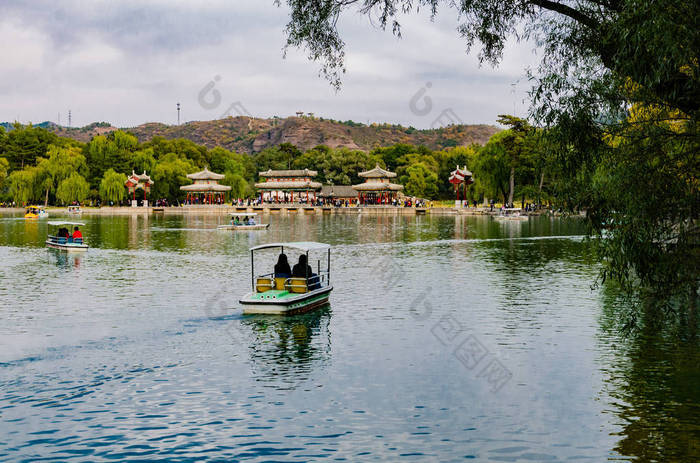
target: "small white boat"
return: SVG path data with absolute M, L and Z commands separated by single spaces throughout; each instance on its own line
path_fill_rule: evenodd
M 79 206 L 68 206 L 67 211 L 68 214 L 73 215 L 81 215 L 82 213 L 81 207 Z
M 47 247 L 64 251 L 73 252 L 80 252 L 88 250 L 88 246 L 83 238 L 73 238 L 70 236 L 59 236 L 58 231 L 55 235 L 49 234 L 45 243 Z M 77 227 L 86 225 L 80 222 L 60 221 L 51 221 L 47 224 L 52 227 L 59 227 L 59 233 L 61 227 Z
M 30 206 L 26 208 L 24 218 L 32 219 L 43 218 L 48 218 L 49 214 L 43 206 Z
M 251 281 L 252 291 L 241 298 L 239 302 L 243 307 L 243 314 L 294 314 L 308 311 L 328 304 L 330 292 L 334 289 L 330 283 L 330 245 L 316 242 L 292 242 L 290 243 L 274 243 L 257 246 L 250 249 L 251 255 Z M 255 274 L 255 255 L 257 251 L 268 249 L 278 249 L 280 253 L 284 253 L 285 248 L 300 251 L 306 258 L 307 265 L 311 264 L 308 257 L 310 252 L 321 255 L 316 264 L 316 273 L 302 277 L 276 277 L 274 272 Z M 325 259 L 325 270 L 320 264 Z
M 231 216 L 231 223 L 227 225 L 221 225 L 216 228 L 220 230 L 263 230 L 268 228 L 270 224 L 257 223 L 256 219 L 257 215 L 256 213 L 233 213 Z
M 494 216 L 494 219 L 501 221 L 528 221 L 528 216 L 522 213 L 522 208 L 507 208 L 502 210 L 501 214 L 497 216 Z

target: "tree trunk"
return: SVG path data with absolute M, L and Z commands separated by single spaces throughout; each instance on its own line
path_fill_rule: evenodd
M 508 200 L 508 204 L 509 206 L 513 204 L 514 190 L 514 167 L 511 167 L 509 185 L 510 191 L 509 189 Z
M 47 187 L 45 195 L 45 202 L 44 207 L 47 207 L 48 205 L 48 198 L 49 194 L 49 190 Z
M 538 207 L 540 206 L 541 202 L 541 193 L 543 185 L 544 177 L 544 172 L 542 172 L 541 175 L 538 192 L 537 203 Z

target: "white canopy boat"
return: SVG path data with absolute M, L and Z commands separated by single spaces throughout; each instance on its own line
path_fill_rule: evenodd
M 46 241 L 46 246 L 50 248 L 71 252 L 80 251 L 87 251 L 88 247 L 83 238 L 72 238 L 70 235 L 70 231 L 68 231 L 69 236 L 59 236 L 58 232 L 54 235 L 49 234 Z M 62 221 L 49 221 L 47 225 L 55 227 L 66 227 L 84 226 L 85 224 L 80 222 Z
M 497 216 L 494 216 L 494 219 L 499 220 L 505 221 L 509 221 L 513 220 L 516 221 L 521 220 L 519 221 L 524 221 L 528 220 L 528 216 L 522 213 L 522 208 L 507 208 L 503 209 L 501 214 Z
M 256 213 L 231 213 L 231 224 L 218 226 L 217 229 L 222 230 L 263 230 L 269 228 L 269 223 L 267 224 L 257 223 L 256 219 L 257 215 Z M 253 223 L 249 223 L 249 218 Z
M 239 302 L 243 307 L 243 314 L 291 314 L 305 312 L 327 304 L 333 287 L 330 283 L 330 245 L 316 242 L 292 242 L 288 243 L 273 243 L 261 245 L 251 248 L 251 292 L 242 297 Z M 285 248 L 300 251 L 302 256 L 306 256 L 307 269 L 305 277 L 294 277 L 290 275 L 282 275 L 272 272 L 255 275 L 255 255 L 257 251 L 274 248 L 279 249 L 280 254 L 284 254 Z M 316 273 L 308 274 L 310 252 L 321 255 L 316 264 Z M 326 260 L 325 270 L 321 265 L 322 260 Z

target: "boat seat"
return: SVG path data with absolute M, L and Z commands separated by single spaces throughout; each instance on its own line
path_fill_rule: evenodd
M 268 291 L 274 288 L 274 284 L 272 279 L 265 277 L 258 277 L 256 281 L 256 292 L 260 293 Z
M 290 278 L 289 281 L 290 282 L 287 286 L 287 291 L 294 293 L 304 293 L 308 292 L 307 282 L 305 278 Z
M 284 290 L 285 288 L 285 283 L 287 279 L 288 278 L 282 277 L 277 277 L 274 279 L 275 283 L 275 289 L 280 290 Z

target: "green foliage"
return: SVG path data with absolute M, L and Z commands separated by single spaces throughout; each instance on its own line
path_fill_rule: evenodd
M 154 152 L 152 148 L 147 148 L 142 150 L 136 151 L 131 157 L 130 162 L 132 171 L 140 174 L 146 172 L 152 172 L 156 164 L 156 161 L 154 157 Z
M 88 196 L 90 191 L 89 185 L 85 178 L 76 172 L 73 172 L 69 177 L 61 181 L 56 192 L 56 197 L 65 204 L 69 204 L 75 201 L 80 202 L 84 201 Z
M 49 145 L 54 144 L 60 144 L 58 136 L 44 129 L 30 125 L 24 126 L 15 122 L 13 130 L 7 134 L 0 137 L 3 140 L 1 146 L 3 155 L 9 162 L 12 171 L 35 165 L 38 157 L 45 155 Z
M 184 157 L 180 157 L 174 153 L 169 153 L 162 157 L 157 164 L 154 170 L 152 177 L 154 184 L 152 197 L 159 198 L 167 198 L 172 200 L 179 199 L 184 199 L 184 195 L 179 186 L 190 184 L 192 181 L 187 178 L 187 174 L 195 172 L 197 168 L 192 161 Z
M 17 170 L 11 173 L 8 178 L 9 194 L 15 203 L 20 206 L 26 205 L 31 201 L 36 200 L 36 190 L 35 186 L 38 170 L 35 166 L 21 170 Z
M 373 168 L 377 164 L 381 163 L 381 159 L 377 156 L 358 150 L 351 150 L 347 148 L 332 149 L 324 145 L 320 145 L 308 151 L 294 161 L 293 168 L 298 169 L 306 168 L 317 171 L 318 175 L 315 180 L 326 184 L 343 185 L 357 184 L 363 181 L 357 173 Z
M 423 162 L 416 162 L 409 165 L 405 168 L 405 174 L 400 176 L 400 181 L 404 186 L 406 195 L 422 198 L 432 198 L 436 197 L 438 191 L 437 184 L 438 179 L 433 167 Z
M 4 182 L 7 177 L 9 169 L 9 162 L 4 158 L 0 157 L 0 192 L 2 191 L 4 184 Z
M 57 193 L 57 189 L 62 181 L 68 178 L 73 173 L 87 172 L 85 157 L 82 154 L 80 148 L 74 147 L 61 147 L 53 145 L 49 145 L 47 152 L 48 158 L 38 158 L 37 166 L 39 175 L 38 179 L 42 189 L 45 193 L 45 204 L 48 204 L 50 193 Z
M 249 184 L 243 176 L 237 173 L 227 172 L 225 177 L 220 183 L 223 185 L 231 186 L 231 190 L 228 195 L 229 198 L 244 198 L 252 196 L 253 192 Z
M 108 169 L 105 173 L 100 183 L 99 194 L 101 199 L 105 202 L 113 202 L 114 204 L 118 204 L 125 198 L 126 194 L 125 184 L 127 176 L 116 172 L 112 169 Z

